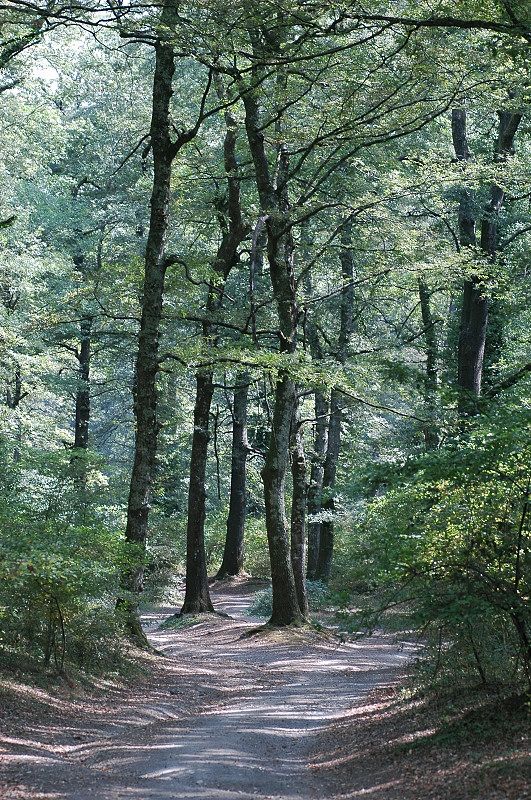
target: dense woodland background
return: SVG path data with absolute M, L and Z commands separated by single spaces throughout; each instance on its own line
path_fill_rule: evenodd
M 355 632 L 383 623 L 416 631 L 426 645 L 425 673 L 429 680 L 528 687 L 531 679 L 530 555 L 530 265 L 529 11 L 525 2 L 312 2 L 308 0 L 149 2 L 0 1 L 0 532 L 0 645 L 4 664 L 114 670 L 123 657 L 123 635 L 145 644 L 138 620 L 139 598 L 177 602 L 183 574 L 187 575 L 183 613 L 211 612 L 207 575 L 247 573 L 272 578 L 272 592 L 260 599 L 275 625 L 306 625 L 310 604 L 332 607 L 345 630 Z

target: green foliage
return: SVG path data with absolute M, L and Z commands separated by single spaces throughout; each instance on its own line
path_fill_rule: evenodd
M 119 629 L 113 611 L 118 571 L 125 563 L 120 533 L 109 526 L 108 511 L 94 508 L 95 493 L 101 495 L 102 488 L 94 464 L 81 485 L 70 456 L 66 453 L 29 455 L 11 468 L 13 477 L 8 492 L 5 483 L 0 498 L 0 526 L 2 533 L 0 544 L 0 649 L 5 652 L 20 650 L 45 666 L 62 670 L 65 664 L 72 663 L 90 671 L 98 671 L 117 662 L 119 650 Z
M 306 586 L 310 611 L 315 612 L 324 610 L 329 607 L 334 598 L 330 590 L 327 585 L 319 581 L 307 581 Z M 272 612 L 272 592 L 270 587 L 256 594 L 249 610 L 249 614 L 260 617 L 269 617 Z
M 531 421 L 527 410 L 514 411 L 510 414 L 495 413 L 472 426 L 472 430 L 437 453 L 412 461 L 383 496 L 370 501 L 354 523 L 349 556 L 353 565 L 349 579 L 368 581 L 378 592 L 379 608 L 368 602 L 363 613 L 366 624 L 377 625 L 383 611 L 399 607 L 407 610 L 412 624 L 421 634 L 427 649 L 426 673 L 443 681 L 528 682 L 530 677 L 531 589 L 529 489 L 531 456 L 530 439 Z
M 155 513 L 152 519 L 151 534 L 146 553 L 145 585 L 144 602 L 167 603 L 178 606 L 183 600 L 186 557 L 186 518 L 180 514 L 165 516 Z M 262 517 L 248 516 L 246 521 L 245 540 L 244 571 L 257 578 L 267 578 L 271 575 L 267 544 L 267 536 Z M 208 514 L 205 530 L 205 546 L 208 573 L 214 576 L 221 563 L 225 541 L 228 507 L 223 503 Z
M 227 93 L 238 162 L 242 167 L 241 214 L 249 233 L 224 284 L 213 264 L 228 217 L 223 110 L 211 114 L 174 161 L 167 252 L 178 257 L 167 271 L 160 344 L 157 471 L 147 551 L 123 552 L 121 544 L 134 438 L 132 393 L 153 165 L 149 138 L 153 53 L 140 39 L 158 27 L 159 7 L 128 10 L 99 24 L 96 39 L 81 26 L 47 25 L 48 3 L 13 10 L 0 25 L 0 183 L 0 437 L 0 636 L 5 652 L 25 652 L 47 665 L 64 661 L 98 669 L 117 652 L 119 632 L 113 611 L 120 569 L 143 560 L 148 600 L 180 603 L 185 565 L 187 485 L 193 417 L 194 372 L 206 361 L 216 373 L 206 481 L 206 558 L 212 575 L 222 561 L 230 480 L 231 386 L 242 363 L 249 373 L 246 571 L 257 576 L 270 576 L 260 472 L 268 445 L 276 375 L 286 370 L 300 388 L 302 431 L 310 463 L 316 422 L 312 390 L 341 389 L 342 437 L 336 484 L 323 495 L 334 502 L 335 541 L 333 599 L 321 585 L 308 585 L 312 607 L 349 602 L 353 591 L 370 597 L 364 622 L 374 624 L 379 606 L 402 608 L 425 637 L 438 678 L 520 679 L 525 661 L 525 637 L 529 635 L 529 517 L 525 505 L 528 423 L 522 413 L 497 412 L 487 396 L 482 403 L 491 416 L 457 435 L 455 415 L 459 302 L 464 276 L 478 274 L 491 305 L 483 387 L 490 390 L 529 361 L 529 127 L 524 117 L 509 157 L 493 159 L 493 133 L 499 109 L 521 110 L 528 85 L 524 39 L 498 2 L 439 2 L 435 13 L 504 22 L 505 29 L 466 30 L 382 24 L 356 17 L 356 8 L 279 0 L 274 15 L 268 3 L 230 5 L 216 1 L 183 6 L 178 28 L 170 32 L 178 63 L 173 80 L 172 136 L 195 125 L 209 61 L 218 68 L 204 105 L 208 114 Z M 280 349 L 266 248 L 252 238 L 263 215 L 245 131 L 242 91 L 256 98 L 272 176 L 283 148 L 291 175 L 285 187 L 296 287 L 297 346 Z M 478 229 L 494 181 L 508 196 L 496 216 L 499 258 L 459 244 L 458 207 L 466 186 Z M 90 447 L 97 457 L 71 461 L 74 404 L 80 385 L 81 321 L 90 320 Z M 341 233 L 346 219 L 352 220 L 352 328 L 344 364 L 337 359 L 343 288 Z M 458 105 L 467 109 L 471 160 L 455 161 L 449 111 Z M 432 18 L 434 3 L 381 1 L 370 11 Z M 419 309 L 419 280 L 427 286 L 432 322 L 427 326 Z M 426 428 L 435 429 L 441 451 L 424 456 Z M 433 386 L 427 385 L 428 330 L 434 335 Z M 90 22 L 93 5 L 83 2 L 70 12 Z M 220 295 L 214 311 L 205 302 L 209 282 Z M 257 613 L 271 613 L 267 591 L 257 602 Z M 200 335 L 205 314 L 211 333 Z
M 245 541 L 245 552 L 244 567 L 247 572 L 252 575 L 259 578 L 268 578 L 270 575 L 270 565 L 268 553 L 267 535 L 263 518 L 249 517 L 246 522 Z
M 249 615 L 266 618 L 270 616 L 272 612 L 272 591 L 270 587 L 261 591 L 256 594 L 252 603 L 249 608 Z

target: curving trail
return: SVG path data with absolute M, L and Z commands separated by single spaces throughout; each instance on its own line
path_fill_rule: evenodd
M 339 644 L 306 632 L 295 636 L 282 633 L 241 639 L 241 634 L 258 623 L 246 614 L 251 595 L 245 585 L 219 587 L 213 594 L 217 608 L 231 614 L 231 619 L 211 618 L 189 627 L 173 631 L 157 628 L 166 613 L 152 614 L 145 620 L 151 643 L 167 656 L 165 677 L 142 687 L 142 694 L 121 708 L 99 715 L 95 725 L 84 727 L 74 743 L 63 740 L 40 755 L 22 749 L 11 768 L 19 770 L 20 795 L 13 789 L 12 798 L 48 798 L 56 800 L 179 800 L 286 800 L 326 796 L 320 792 L 319 775 L 309 769 L 318 735 L 370 689 L 395 682 L 411 652 L 409 645 L 401 648 L 389 638 L 375 637 L 357 643 Z

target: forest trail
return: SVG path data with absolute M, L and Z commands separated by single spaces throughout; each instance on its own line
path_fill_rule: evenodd
M 79 733 L 67 743 L 63 736 L 51 752 L 22 747 L 14 765 L 25 778 L 9 797 L 90 800 L 273 800 L 324 797 L 319 788 L 319 774 L 309 769 L 320 732 L 349 709 L 368 690 L 394 682 L 411 653 L 410 646 L 401 647 L 390 638 L 374 637 L 354 643 L 341 644 L 311 633 L 301 633 L 299 638 L 284 633 L 240 639 L 257 621 L 246 614 L 252 596 L 245 585 L 214 588 L 213 599 L 217 608 L 231 615 L 230 619 L 215 617 L 177 630 L 159 628 L 159 624 L 173 609 L 163 609 L 147 616 L 145 622 L 151 643 L 166 656 L 166 676 L 159 677 L 133 701 L 99 713 L 94 726 L 84 729 L 79 718 Z

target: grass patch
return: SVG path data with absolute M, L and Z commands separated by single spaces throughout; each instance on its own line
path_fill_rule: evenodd
M 174 614 L 162 621 L 159 626 L 159 629 L 166 630 L 179 630 L 191 627 L 205 620 L 205 614 L 187 614 L 183 615 L 179 614 Z

